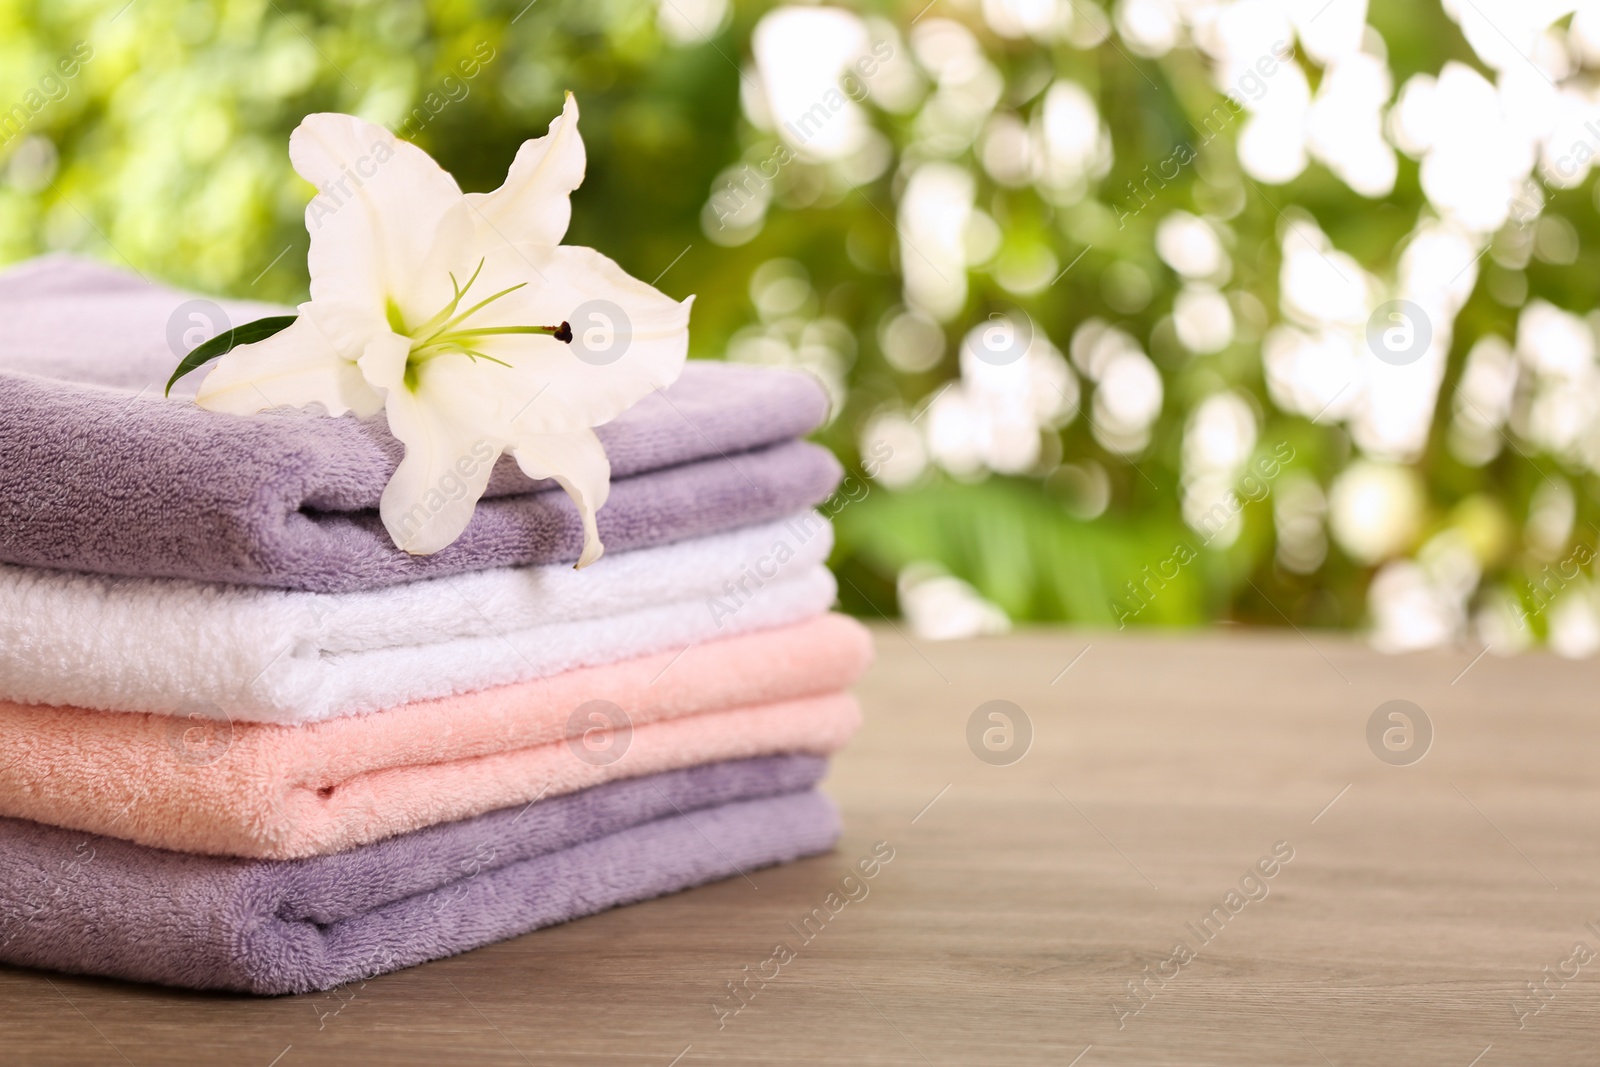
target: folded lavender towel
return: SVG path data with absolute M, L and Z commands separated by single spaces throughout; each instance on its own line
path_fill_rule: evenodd
M 163 383 L 177 361 L 167 335 L 175 312 L 181 338 L 192 297 L 92 263 L 52 256 L 0 274 L 0 552 L 0 561 L 121 575 L 174 577 L 341 592 L 504 565 L 574 562 L 583 542 L 577 510 L 553 482 L 532 482 L 503 457 L 472 523 L 456 543 L 435 555 L 412 557 L 394 547 L 376 514 L 378 500 L 402 453 L 380 415 L 367 420 L 282 411 L 247 418 L 200 410 L 187 397 L 162 398 Z M 649 397 L 598 431 L 612 463 L 613 492 L 597 518 L 609 551 L 652 546 L 781 517 L 823 500 L 841 476 L 837 462 L 823 448 L 795 440 L 821 424 L 829 404 L 820 383 L 800 372 L 695 361 L 672 387 Z M 222 303 L 233 324 L 282 309 Z
M 813 787 L 827 767 L 821 758 L 786 756 L 712 764 L 611 784 L 398 837 L 334 855 L 295 861 L 245 861 L 165 851 L 20 820 L 0 818 L 0 962 L 186 987 L 277 994 L 323 989 L 447 956 L 559 922 L 829 849 L 839 835 L 836 809 Z

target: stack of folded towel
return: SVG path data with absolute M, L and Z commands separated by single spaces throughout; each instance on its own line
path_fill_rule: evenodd
M 839 832 L 836 812 L 814 787 L 860 719 L 848 689 L 871 657 L 860 626 L 831 613 L 830 527 L 812 508 L 832 492 L 841 472 L 827 451 L 801 440 L 826 414 L 822 389 L 797 372 L 691 363 L 678 383 L 598 430 L 613 465 L 612 493 L 598 520 L 608 555 L 582 572 L 571 569 L 583 541 L 579 516 L 563 491 L 502 464 L 465 535 L 441 553 L 413 558 L 394 548 L 374 509 L 401 451 L 381 423 L 282 411 L 243 419 L 159 395 L 175 361 L 165 338 L 186 297 L 102 266 L 52 257 L 0 274 L 0 784 L 0 961 L 184 986 L 274 993 L 316 990 L 443 956 L 571 918 L 829 849 Z M 226 309 L 237 323 L 271 311 L 236 303 Z

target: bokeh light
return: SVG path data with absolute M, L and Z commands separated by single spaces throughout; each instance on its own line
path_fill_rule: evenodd
M 422 144 L 473 190 L 494 183 L 523 139 L 541 134 L 569 89 L 579 98 L 590 162 L 571 234 L 677 297 L 695 293 L 694 355 L 809 370 L 826 383 L 835 407 L 823 437 L 867 491 L 839 502 L 837 568 L 848 610 L 900 614 L 929 638 L 999 631 L 1014 622 L 1064 619 L 1091 625 L 1193 625 L 1217 619 L 1358 629 L 1389 651 L 1459 645 L 1508 653 L 1543 643 L 1570 657 L 1600 651 L 1594 492 L 1600 472 L 1600 320 L 1590 282 L 1600 264 L 1600 3 L 1593 0 L 945 0 L 899 3 L 746 4 L 735 0 L 617 0 L 586 6 L 458 2 L 201 4 L 178 0 L 44 6 L 0 0 L 0 108 L 15 105 L 0 136 L 0 260 L 71 250 L 202 291 L 293 303 L 305 295 L 304 186 L 287 167 L 286 135 L 311 110 L 350 110 Z M 1124 589 L 1180 546 L 1196 554 L 1134 618 Z

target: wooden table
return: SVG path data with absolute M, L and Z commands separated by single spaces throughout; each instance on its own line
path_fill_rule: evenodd
M 1449 1066 L 1596 1062 L 1600 1000 L 1600 824 L 1597 668 L 1541 655 L 1473 658 L 1477 649 L 1389 659 L 1335 635 L 1217 631 L 1175 637 L 1035 632 L 981 642 L 927 644 L 880 628 L 880 662 L 861 687 L 868 723 L 829 781 L 848 828 L 834 855 L 648 902 L 323 995 L 269 999 L 204 995 L 0 967 L 0 1063 L 307 1064 L 972 1064 L 1421 1064 Z M 730 1004 L 726 984 L 762 962 L 880 840 L 895 859 L 720 1030 L 713 1004 Z M 1415 702 L 1433 727 L 1431 746 L 1420 762 L 1421 721 L 1382 720 L 1394 750 L 1367 738 L 1373 711 L 1394 698 Z M 1032 725 L 1032 744 L 1018 761 L 1024 723 L 984 719 L 970 749 L 968 721 L 982 703 L 1012 700 Z

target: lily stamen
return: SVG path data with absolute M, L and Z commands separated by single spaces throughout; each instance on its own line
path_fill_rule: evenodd
M 492 295 L 438 327 L 434 334 L 442 333 L 454 326 L 464 321 L 480 310 L 499 299 L 526 286 L 526 281 L 513 286 Z M 451 306 L 450 311 L 467 290 L 463 289 Z
M 440 355 L 463 354 L 474 360 L 482 359 L 506 367 L 511 364 L 468 347 L 464 342 L 478 337 L 508 335 L 547 335 L 570 345 L 573 336 L 570 325 L 566 320 L 555 326 L 504 326 L 455 329 L 480 311 L 497 301 L 525 287 L 528 283 L 519 283 L 491 295 L 457 314 L 458 308 L 481 274 L 486 260 L 481 259 L 465 285 L 460 284 L 452 271 L 449 275 L 454 296 L 441 310 L 417 327 L 408 328 L 397 306 L 391 300 L 387 306 L 388 323 L 394 332 L 413 338 L 406 371 L 407 380 L 415 383 L 417 371 L 421 364 Z

